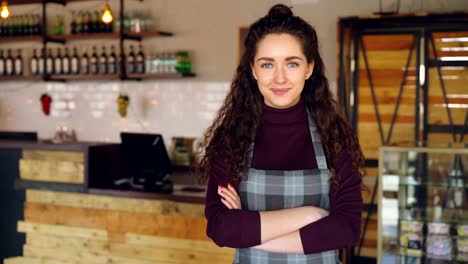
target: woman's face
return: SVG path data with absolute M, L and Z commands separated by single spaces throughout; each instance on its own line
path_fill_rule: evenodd
M 293 36 L 289 34 L 283 33 L 281 34 L 267 34 L 257 45 L 257 50 L 252 67 L 253 74 L 258 84 L 259 89 L 264 98 L 265 104 L 271 107 L 278 108 L 287 108 L 297 104 L 300 99 L 301 93 L 304 87 L 305 80 L 309 78 L 313 71 L 313 62 L 308 64 L 305 56 L 302 51 L 301 43 Z

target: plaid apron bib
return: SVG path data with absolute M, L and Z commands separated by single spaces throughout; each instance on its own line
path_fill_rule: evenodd
M 241 182 L 239 186 L 239 194 L 242 203 L 243 209 L 257 211 L 267 211 L 299 207 L 302 206 L 317 206 L 329 210 L 329 172 L 324 152 L 315 123 L 309 112 L 308 113 L 309 129 L 313 143 L 318 169 L 298 170 L 285 171 L 281 170 L 260 170 L 249 167 L 247 180 Z M 272 253 L 255 249 L 245 248 L 247 249 L 236 249 L 236 254 L 234 262 L 243 264 L 254 263 L 262 264 L 267 263 L 283 264 L 284 263 L 316 263 L 333 264 L 340 263 L 338 250 L 335 250 L 308 255 L 300 254 Z M 248 151 L 248 161 L 251 166 L 253 151 Z M 250 149 L 253 150 L 253 143 Z

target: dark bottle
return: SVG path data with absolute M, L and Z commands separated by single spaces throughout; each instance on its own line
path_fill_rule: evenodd
M 80 73 L 83 74 L 89 74 L 90 72 L 89 62 L 89 58 L 86 51 L 85 51 L 82 57 L 81 56 L 80 65 Z
M 90 33 L 90 19 L 89 12 L 85 11 L 83 15 L 82 27 L 83 31 L 82 33 Z
M 70 74 L 70 58 L 68 50 L 68 47 L 65 47 L 64 52 L 64 56 L 62 58 L 62 73 L 65 74 Z
M 97 17 L 95 12 L 90 12 L 92 13 L 89 13 L 90 18 L 89 27 L 89 32 L 92 33 L 98 33 L 99 31 L 99 15 L 97 15 Z
M 137 53 L 135 62 L 136 68 L 136 73 L 145 73 L 145 57 L 143 51 L 142 45 L 140 43 L 139 48 L 139 52 Z
M 6 71 L 5 73 L 5 60 L 3 56 L 4 54 L 3 55 L 3 50 L 0 50 L 0 76 L 1 76 L 5 75 Z
M 0 19 L 0 37 L 4 37 L 4 23 L 3 19 Z
M 105 50 L 105 46 L 102 47 L 102 52 L 100 56 L 99 57 L 99 73 L 102 74 L 106 74 L 108 73 L 108 69 L 107 65 L 108 61 L 107 55 Z
M 76 11 L 72 11 L 72 16 L 70 24 L 70 32 L 71 34 L 75 34 L 77 33 L 76 28 Z
M 133 49 L 133 45 L 130 45 L 130 51 L 126 59 L 126 66 L 127 72 L 128 74 L 132 74 L 135 73 L 135 55 Z
M 17 55 L 15 59 L 14 60 L 14 74 L 20 76 L 24 75 L 23 74 L 23 59 L 21 54 L 21 50 L 19 48 L 17 51 Z
M 44 74 L 45 64 L 46 59 L 45 56 L 45 49 L 43 49 L 45 48 L 41 49 L 41 53 L 38 59 L 38 75 L 40 75 Z
M 54 60 L 54 73 L 57 75 L 63 74 L 63 68 L 61 52 L 60 48 L 57 48 L 57 54 Z
M 93 47 L 93 52 L 90 58 L 90 73 L 93 74 L 97 74 L 99 73 L 98 58 L 97 52 L 96 50 L 96 46 Z
M 38 75 L 39 71 L 38 62 L 39 64 L 39 58 L 38 60 L 36 49 L 33 50 L 33 55 L 30 61 L 30 67 L 31 75 L 35 75 L 34 76 Z
M 46 63 L 46 67 L 45 72 L 46 70 L 46 74 L 51 75 L 54 73 L 54 58 L 52 54 L 52 50 L 50 47 L 47 51 Z
M 79 58 L 77 54 L 77 50 L 75 46 L 73 49 L 73 54 L 70 60 L 70 68 L 71 74 L 79 74 L 80 69 L 79 68 Z
M 42 33 L 42 27 L 41 16 L 37 14 L 34 17 L 34 22 L 33 31 L 34 35 L 41 35 Z
M 117 72 L 117 57 L 115 53 L 115 49 L 114 46 L 111 46 L 111 50 L 110 54 L 108 58 L 108 73 L 111 74 L 116 74 Z
M 4 75 L 13 75 L 14 73 L 14 61 L 12 56 L 11 49 L 8 49 L 7 52 L 7 56 L 5 60 L 5 70 L 6 74 Z
M 83 15 L 82 11 L 78 11 L 78 13 L 77 13 L 75 21 L 76 25 L 76 34 L 80 34 L 83 33 L 83 18 L 82 13 Z

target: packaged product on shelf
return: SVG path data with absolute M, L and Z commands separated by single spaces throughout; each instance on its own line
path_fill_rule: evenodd
M 428 224 L 428 232 L 429 234 L 448 235 L 450 231 L 450 225 L 445 223 L 433 222 Z
M 426 250 L 428 258 L 432 258 L 449 260 L 452 259 L 452 239 L 450 236 L 438 235 L 431 235 L 427 237 L 426 246 Z
M 457 240 L 457 251 L 459 254 L 462 253 L 468 253 L 468 237 L 458 237 Z
M 402 220 L 400 223 L 400 250 L 402 254 L 416 256 L 421 256 L 423 247 L 423 236 L 422 231 L 423 227 L 423 223 L 419 221 Z
M 468 224 L 460 224 L 459 226 L 458 224 L 457 231 L 457 235 L 461 237 L 466 236 L 468 236 Z

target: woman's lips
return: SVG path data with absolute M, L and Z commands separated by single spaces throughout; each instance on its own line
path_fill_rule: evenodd
M 283 95 L 287 93 L 290 89 L 291 88 L 273 88 L 271 89 L 275 95 Z

